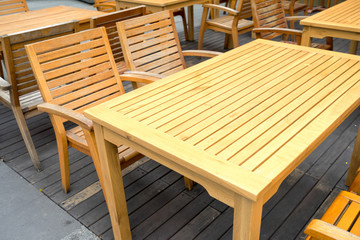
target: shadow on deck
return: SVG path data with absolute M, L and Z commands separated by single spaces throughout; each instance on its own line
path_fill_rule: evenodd
M 187 191 L 184 186 L 182 177 L 178 174 L 145 157 L 139 162 L 124 171 L 124 182 L 131 228 L 133 239 L 232 239 L 233 209 L 210 197 L 202 186 L 196 184 L 193 191 Z M 55 136 L 49 119 L 45 113 L 29 120 L 28 124 L 40 158 L 44 168 L 43 172 L 35 172 L 11 111 L 0 105 L 0 157 L 12 168 L 38 189 L 97 235 L 104 239 L 113 239 L 110 219 L 106 205 L 91 158 L 70 148 L 71 191 L 68 195 L 62 192 Z M 276 194 L 264 205 L 261 232 L 261 239 L 304 239 L 303 229 L 313 216 L 319 217 L 332 201 L 339 191 L 346 188 L 344 184 L 360 119 L 360 109 L 357 109 L 294 171 L 285 180 Z M 224 34 L 207 31 L 204 42 L 204 49 L 223 51 Z M 347 52 L 349 45 L 348 40 L 334 39 L 335 51 Z M 197 42 L 181 41 L 184 49 L 197 49 Z M 249 33 L 239 36 L 240 45 L 252 40 Z M 191 65 L 204 59 L 193 58 L 186 62 Z M 194 36 L 198 36 L 198 28 Z

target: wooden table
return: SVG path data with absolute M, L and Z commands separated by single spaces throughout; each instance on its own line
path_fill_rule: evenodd
M 80 25 L 80 30 L 88 29 L 90 25 L 90 18 L 101 15 L 105 14 L 105 13 L 97 11 L 78 8 L 66 6 L 58 6 L 54 7 L 9 15 L 3 16 L 0 17 L 0 35 L 29 30 L 60 23 L 74 20 L 78 20 Z
M 95 134 L 100 155 L 108 203 L 115 239 L 131 239 L 126 203 L 119 166 L 116 145 L 123 144 L 132 148 L 204 186 L 210 195 L 234 208 L 233 239 L 258 239 L 260 232 L 262 206 L 277 190 L 282 181 L 360 104 L 360 57 L 352 55 L 287 44 L 264 40 L 255 40 L 223 54 L 119 97 L 86 111 L 85 115 L 94 121 Z M 357 156 L 352 165 L 356 169 L 360 161 Z
M 351 43 L 349 53 L 356 54 L 357 47 L 360 40 L 360 1 L 356 0 L 348 0 L 314 15 L 300 21 L 303 26 L 302 45 L 305 46 L 310 46 L 312 37 L 316 38 L 333 37 L 342 38 L 352 40 Z
M 171 9 L 176 9 L 184 7 L 188 7 L 188 18 L 189 36 L 189 40 L 192 41 L 194 40 L 194 14 L 193 5 L 197 4 L 201 4 L 209 2 L 211 0 L 116 0 L 117 8 L 117 9 L 124 8 L 135 7 L 141 5 L 145 5 L 147 9 L 148 10 L 152 12 L 157 12 L 166 10 Z

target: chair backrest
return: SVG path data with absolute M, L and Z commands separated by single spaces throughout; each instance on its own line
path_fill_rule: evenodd
M 106 6 L 109 5 L 115 5 L 115 0 L 94 0 L 95 5 L 98 11 L 107 12 L 114 12 L 114 8 L 112 7 Z
M 19 106 L 20 102 L 19 98 L 24 95 L 32 93 L 39 90 L 29 62 L 24 46 L 28 44 L 45 40 L 51 38 L 73 33 L 78 30 L 79 24 L 76 20 L 71 22 L 64 23 L 45 27 L 33 30 L 27 31 L 1 36 L 1 44 L 2 46 L 8 80 L 12 86 L 11 96 L 12 95 L 11 100 L 15 106 Z
M 116 22 L 117 22 L 137 17 L 145 15 L 146 7 L 144 6 L 138 6 L 138 7 L 122 10 L 111 13 L 101 16 L 93 17 L 90 22 L 90 27 L 95 28 L 103 26 L 106 28 L 107 35 L 109 40 L 112 52 L 116 63 L 125 62 L 116 26 Z
M 253 16 L 254 26 L 256 28 L 288 28 L 288 25 L 286 21 L 285 14 L 282 3 L 282 0 L 251 0 L 251 4 Z M 280 33 L 261 33 L 261 37 L 265 39 L 272 39 L 282 34 Z
M 240 12 L 239 19 L 243 19 L 250 18 L 252 17 L 251 0 L 230 0 L 230 8 L 236 9 L 236 10 Z
M 185 63 L 177 33 L 175 26 L 174 19 L 172 11 L 164 11 L 116 23 L 122 48 L 127 67 L 132 70 L 156 73 L 167 76 L 186 68 Z
M 112 55 L 106 32 L 104 27 L 100 27 L 45 41 L 26 46 L 26 50 L 28 55 L 44 101 L 65 107 L 81 113 L 87 109 L 100 103 L 113 98 L 125 92 L 118 73 L 116 70 L 116 65 Z
M 16 13 L 25 12 L 29 11 L 29 9 L 27 5 L 26 0 L 4 0 L 0 1 L 0 16 L 5 15 Z

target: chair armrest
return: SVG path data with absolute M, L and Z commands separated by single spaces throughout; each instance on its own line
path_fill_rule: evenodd
M 7 91 L 11 89 L 11 84 L 2 78 L 0 76 L 0 90 Z
M 147 72 L 135 71 L 127 71 L 120 75 L 121 80 L 125 81 L 129 81 L 147 83 L 151 83 L 160 79 L 164 78 L 165 76 L 160 74 Z
M 253 30 L 251 30 L 255 33 L 268 32 L 280 33 L 285 34 L 289 34 L 299 36 L 301 37 L 302 36 L 302 32 L 303 31 L 294 29 L 280 28 L 253 28 Z
M 98 8 L 100 7 L 111 8 L 115 11 L 116 11 L 116 6 L 115 6 L 111 4 L 101 3 L 103 4 L 94 4 L 93 7 Z
M 182 55 L 186 56 L 190 56 L 207 57 L 213 57 L 223 54 L 222 52 L 211 51 L 203 50 L 185 50 L 181 52 L 184 54 Z
M 91 131 L 93 127 L 93 122 L 87 118 L 82 114 L 74 111 L 71 109 L 67 108 L 57 105 L 49 103 L 42 103 L 37 106 L 39 111 L 48 112 L 46 113 L 53 114 L 60 117 L 75 123 L 79 125 L 81 127 L 86 130 Z
M 311 221 L 307 227 L 304 232 L 308 235 L 313 237 L 317 239 L 332 240 L 336 239 L 351 240 L 360 240 L 360 237 L 357 236 L 349 232 L 339 228 L 333 225 L 323 221 L 321 220 L 315 219 Z
M 299 21 L 307 18 L 309 16 L 289 16 L 285 18 L 287 19 L 285 20 L 290 21 Z
M 203 4 L 203 8 L 211 8 L 221 10 L 227 12 L 231 15 L 238 15 L 239 13 L 239 11 L 237 11 L 231 8 L 225 7 L 220 5 L 212 4 Z

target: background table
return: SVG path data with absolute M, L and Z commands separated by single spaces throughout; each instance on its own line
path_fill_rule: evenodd
M 117 9 L 124 8 L 135 7 L 141 5 L 145 5 L 147 9 L 148 10 L 152 12 L 157 12 L 170 9 L 176 9 L 184 7 L 188 7 L 188 18 L 189 36 L 189 40 L 192 41 L 194 40 L 194 14 L 193 5 L 197 4 L 201 4 L 209 2 L 209 0 L 116 0 L 117 5 Z
M 80 26 L 80 30 L 88 29 L 90 25 L 90 18 L 101 15 L 105 14 L 105 13 L 93 10 L 84 9 L 66 6 L 58 6 L 54 7 L 37 10 L 27 12 L 8 15 L 0 17 L 0 35 L 29 30 L 51 25 L 70 21 L 75 20 L 79 21 Z
M 114 235 L 123 239 L 131 238 L 125 198 L 119 166 L 116 145 L 124 144 L 203 185 L 210 195 L 234 208 L 233 239 L 258 239 L 260 232 L 262 206 L 277 190 L 282 181 L 360 104 L 360 57 L 351 55 L 264 40 L 256 40 L 221 55 L 119 97 L 86 111 L 86 116 L 94 121 L 95 134 L 97 141 Z M 352 166 L 356 169 L 360 162 L 359 157 L 353 157 Z M 358 142 L 354 149 L 360 147 Z
M 360 1 L 356 0 L 348 0 L 323 11 L 315 14 L 307 18 L 300 21 L 300 24 L 303 25 L 302 46 L 310 46 L 312 37 L 316 38 L 333 37 L 342 38 L 352 40 L 349 52 L 353 54 L 356 54 L 357 47 L 360 40 Z

